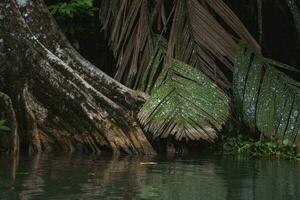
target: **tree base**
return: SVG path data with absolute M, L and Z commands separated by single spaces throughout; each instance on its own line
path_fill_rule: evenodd
M 85 149 L 97 154 L 106 151 L 117 153 L 124 152 L 130 154 L 156 154 L 139 125 L 134 114 L 141 103 L 148 97 L 144 94 L 132 91 L 108 76 L 77 53 L 62 34 L 42 1 L 27 1 L 23 4 L 19 4 L 14 0 L 6 0 L 0 4 L 1 27 L 0 38 L 0 57 L 2 61 L 0 68 L 0 88 L 1 109 L 5 109 L 5 115 L 12 130 L 10 142 L 10 150 L 13 155 L 21 149 L 31 152 L 37 152 L 59 150 L 70 152 Z

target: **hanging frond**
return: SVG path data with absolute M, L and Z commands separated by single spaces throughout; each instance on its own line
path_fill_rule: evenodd
M 173 60 L 171 65 L 167 66 L 161 74 L 157 82 L 150 98 L 144 105 L 138 115 L 139 120 L 146 130 L 153 134 L 153 137 L 160 137 L 164 138 L 171 136 L 178 140 L 186 139 L 195 140 L 203 139 L 205 140 L 212 141 L 217 137 L 217 133 L 222 127 L 229 117 L 229 99 L 227 95 L 205 75 L 198 70 L 177 60 Z
M 225 75 L 220 63 L 226 67 L 226 70 L 233 70 L 233 65 L 235 54 L 238 44 L 238 40 L 243 40 L 250 44 L 259 51 L 260 47 L 258 45 L 238 18 L 222 0 L 206 0 L 202 1 L 196 0 L 175 0 L 175 9 L 168 48 L 168 57 L 178 59 L 194 67 L 198 68 L 224 89 L 228 89 L 230 86 L 230 82 Z
M 167 24 L 167 17 L 165 11 L 165 5 L 164 1 L 166 0 L 156 0 L 155 5 L 153 11 L 151 23 L 152 24 L 154 25 L 156 30 L 161 33 L 166 26 Z
M 109 40 L 109 43 L 117 60 L 117 72 L 115 76 L 117 80 L 122 82 L 126 85 L 133 88 L 137 88 L 141 80 L 142 75 L 149 63 L 150 58 L 154 51 L 153 36 L 151 29 L 150 20 L 151 22 L 149 11 L 148 0 L 110 0 L 112 1 L 102 0 L 100 12 L 100 18 L 104 29 Z
M 153 54 L 150 59 L 149 63 L 146 69 L 143 73 L 143 75 L 139 89 L 139 90 L 144 91 L 150 94 L 157 80 L 157 79 L 161 72 L 165 63 L 167 47 L 167 43 L 166 39 L 159 35 L 157 35 L 155 39 L 156 47 Z
M 300 134 L 300 83 L 294 80 L 278 69 L 291 70 L 299 73 L 296 68 L 268 59 L 266 59 L 261 56 L 254 53 L 251 49 L 244 45 L 241 45 L 236 58 L 236 65 L 234 73 L 233 90 L 238 112 L 242 121 L 243 121 L 250 127 L 253 132 L 257 130 L 267 136 L 273 136 L 279 139 L 285 138 L 294 141 Z

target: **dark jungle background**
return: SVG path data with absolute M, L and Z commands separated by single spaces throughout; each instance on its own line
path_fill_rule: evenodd
M 300 68 L 300 37 L 292 15 L 287 5 L 287 0 L 225 0 L 227 4 L 231 8 L 244 24 L 257 41 L 261 41 L 262 48 L 264 56 L 274 59 L 292 66 Z M 101 26 L 99 18 L 99 7 L 100 1 L 96 0 L 45 0 L 58 23 L 74 47 L 80 51 L 80 53 L 94 64 L 113 77 L 115 70 L 115 62 L 112 52 L 109 48 L 104 34 L 101 30 Z M 259 20 L 262 20 L 261 31 L 259 28 Z M 294 76 L 299 81 L 300 77 Z M 258 7 L 261 2 L 261 9 Z M 299 1 L 295 2 L 299 5 Z M 165 9 L 170 11 L 170 8 Z M 261 17 L 259 14 L 261 11 Z

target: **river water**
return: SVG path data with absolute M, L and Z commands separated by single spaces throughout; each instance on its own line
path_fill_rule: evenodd
M 0 157 L 0 200 L 19 199 L 25 200 L 36 199 L 46 200 L 51 199 L 55 200 L 62 199 L 121 199 L 190 200 L 224 200 L 296 200 L 300 200 L 300 162 L 295 161 L 243 158 L 231 156 L 205 156 L 173 158 L 125 157 L 121 158 L 101 158 L 96 156 L 78 155 L 52 155 L 37 155 L 33 157 L 23 157 L 18 160 L 11 160 L 4 156 Z

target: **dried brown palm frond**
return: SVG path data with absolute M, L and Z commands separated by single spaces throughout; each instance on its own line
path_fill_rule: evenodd
M 221 0 L 175 0 L 175 11 L 169 40 L 168 53 L 169 58 L 176 58 L 197 68 L 198 68 L 212 79 L 220 86 L 225 89 L 230 88 L 230 82 L 223 72 L 225 70 L 232 70 L 233 66 L 234 58 L 237 47 L 240 40 L 247 42 L 259 51 L 260 47 L 240 21 L 225 3 Z M 221 66 L 226 67 L 223 70 Z
M 109 39 L 111 47 L 118 61 L 118 68 L 115 78 L 131 87 L 140 89 L 145 76 L 148 77 L 147 72 L 152 71 L 147 69 L 152 58 L 156 52 L 157 46 L 160 43 L 156 41 L 154 32 L 165 36 L 169 34 L 167 55 L 170 61 L 174 58 L 182 61 L 201 70 L 225 90 L 230 87 L 231 82 L 224 73 L 230 71 L 232 71 L 235 53 L 240 40 L 248 43 L 260 52 L 260 47 L 237 17 L 222 0 L 158 0 L 154 1 L 142 0 L 115 0 L 107 1 L 103 0 L 100 11 L 102 24 L 105 31 Z M 167 4 L 168 9 L 164 8 Z
M 100 18 L 104 29 L 109 39 L 109 43 L 117 59 L 118 70 L 115 76 L 116 79 L 123 82 L 128 86 L 136 88 L 140 81 L 143 72 L 148 65 L 152 53 L 154 48 L 152 31 L 151 33 L 151 19 L 148 2 L 147 0 L 113 0 L 109 1 L 103 0 L 101 3 Z

